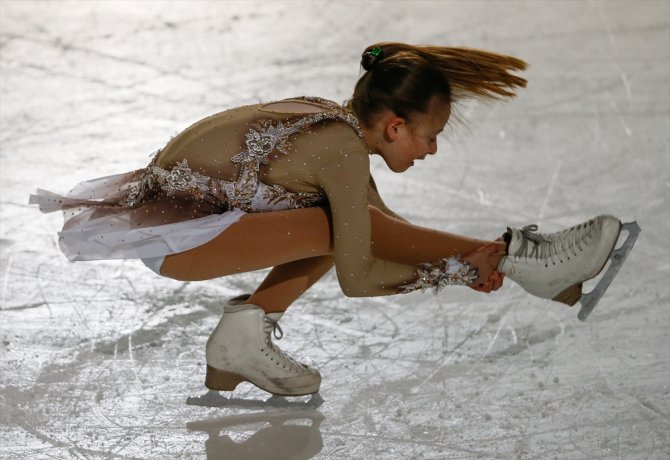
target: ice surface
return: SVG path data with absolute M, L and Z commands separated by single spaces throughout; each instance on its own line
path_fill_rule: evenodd
M 667 1 L 393 2 L 33 2 L 0 1 L 0 223 L 2 283 L 0 298 L 0 457 L 22 459 L 80 458 L 427 459 L 457 458 L 664 459 L 670 457 L 670 5 Z M 171 136 L 206 115 L 241 104 L 305 94 L 342 100 L 350 96 L 364 46 L 382 40 L 474 46 L 517 55 L 529 61 L 529 87 L 511 104 L 461 106 L 465 121 L 441 136 L 440 154 L 399 176 L 374 163 L 376 180 L 389 206 L 416 223 L 480 237 L 496 237 L 509 225 L 536 224 L 550 232 L 605 212 L 639 222 L 643 233 L 617 278 L 586 324 L 576 320 L 577 310 L 530 297 L 509 282 L 499 293 L 485 295 L 455 287 L 436 297 L 429 293 L 367 299 L 345 299 L 331 273 L 291 308 L 282 322 L 286 337 L 280 345 L 295 355 L 312 359 L 325 377 L 319 398 L 273 398 L 244 384 L 226 398 L 204 391 L 204 345 L 226 298 L 253 289 L 264 273 L 252 273 L 203 283 L 184 283 L 160 278 L 135 261 L 68 263 L 57 249 L 55 235 L 61 217 L 41 214 L 26 199 L 37 186 L 63 192 L 79 181 L 141 167 Z

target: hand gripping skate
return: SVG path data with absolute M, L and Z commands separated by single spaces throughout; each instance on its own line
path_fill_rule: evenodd
M 591 292 L 582 294 L 579 300 L 582 306 L 578 314 L 579 320 L 585 321 L 607 289 L 623 264 L 627 256 L 631 251 L 638 237 L 641 230 L 636 221 L 623 224 L 621 229 L 628 232 L 627 238 L 619 249 L 613 249 L 609 257 L 611 263 L 607 270 L 593 290 Z

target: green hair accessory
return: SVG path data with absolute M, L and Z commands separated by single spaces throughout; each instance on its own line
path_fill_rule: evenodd
M 382 48 L 378 46 L 364 52 L 363 57 L 362 63 L 365 70 L 371 70 L 374 65 L 381 59 L 382 55 Z

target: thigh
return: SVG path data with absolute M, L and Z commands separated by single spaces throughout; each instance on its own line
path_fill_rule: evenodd
M 330 217 L 329 212 L 322 207 L 260 213 L 249 213 L 212 240 L 191 250 L 167 256 L 160 268 L 161 274 L 174 279 L 194 281 L 208 279 L 266 268 L 312 257 L 332 254 L 332 243 Z

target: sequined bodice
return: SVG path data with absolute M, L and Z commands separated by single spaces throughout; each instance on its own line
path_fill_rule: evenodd
M 225 210 L 238 209 L 249 212 L 271 211 L 315 206 L 326 202 L 325 193 L 292 192 L 277 184 L 266 184 L 260 181 L 259 174 L 260 167 L 271 162 L 271 154 L 280 155 L 288 155 L 289 137 L 319 122 L 330 120 L 339 120 L 351 126 L 361 138 L 362 136 L 358 122 L 354 116 L 339 105 L 321 98 L 302 97 L 293 99 L 315 102 L 324 107 L 323 111 L 297 117 L 291 121 L 262 120 L 251 126 L 245 136 L 245 149 L 232 157 L 230 161 L 240 165 L 240 171 L 235 180 L 217 179 L 192 171 L 185 158 L 169 169 L 163 169 L 155 164 L 159 151 L 140 179 L 130 190 L 122 205 L 134 206 L 142 203 L 151 191 L 160 189 L 169 196 L 182 192 L 191 195 L 196 199 L 204 200 Z

